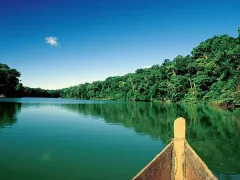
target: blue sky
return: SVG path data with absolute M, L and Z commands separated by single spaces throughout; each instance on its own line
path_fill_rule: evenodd
M 9 0 L 5 2 L 1 1 L 0 10 L 0 63 L 4 63 L 20 71 L 22 83 L 26 86 L 50 89 L 56 89 L 91 81 L 102 80 L 110 76 L 123 75 L 143 67 L 162 63 L 164 59 L 172 59 L 178 55 L 185 55 L 190 54 L 192 48 L 196 46 L 202 41 L 215 35 L 228 34 L 235 37 L 237 36 L 237 29 L 240 25 L 240 1 L 236 0 L 228 0 L 224 1 L 218 0 L 201 0 L 197 1 L 191 0 L 174 0 L 170 1 L 152 0 L 47 0 Z

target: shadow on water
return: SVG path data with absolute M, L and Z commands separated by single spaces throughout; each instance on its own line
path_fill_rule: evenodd
M 21 110 L 21 103 L 7 102 L 0 102 L 0 128 L 3 128 L 8 125 L 12 125 L 17 122 L 17 115 Z
M 120 124 L 128 128 L 134 128 L 135 132 L 142 134 L 147 134 L 156 139 L 160 139 L 167 145 L 173 137 L 173 122 L 178 117 L 183 117 L 187 120 L 186 137 L 189 143 L 202 159 L 217 176 L 223 175 L 227 177 L 232 174 L 240 174 L 240 158 L 239 154 L 240 144 L 239 140 L 240 138 L 240 111 L 236 109 L 232 111 L 219 109 L 203 105 L 160 104 L 158 103 L 123 103 L 119 104 L 65 104 L 61 105 L 62 108 L 85 115 L 90 115 L 94 117 L 102 117 L 108 124 Z

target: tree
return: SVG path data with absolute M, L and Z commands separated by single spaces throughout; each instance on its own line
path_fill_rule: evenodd
M 5 64 L 0 64 L 0 84 L 2 88 L 1 89 L 1 94 L 5 94 L 7 96 L 16 96 L 16 88 L 19 82 L 19 78 L 21 74 L 16 69 L 12 69 Z
M 23 87 L 19 82 L 20 73 L 14 69 L 10 69 L 6 64 L 0 64 L 0 92 L 12 97 L 12 95 L 34 97 L 56 97 L 86 99 L 106 99 L 115 100 L 138 101 L 190 102 L 216 102 L 220 104 L 228 103 L 226 104 L 240 104 L 240 29 L 239 27 L 237 39 L 227 35 L 215 36 L 202 42 L 191 51 L 191 55 L 184 56 L 180 55 L 176 56 L 172 61 L 166 58 L 161 65 L 154 65 L 149 68 L 138 69 L 133 73 L 129 73 L 123 76 L 108 77 L 105 81 L 96 81 L 92 83 L 86 83 L 54 91 L 47 90 L 36 88 Z

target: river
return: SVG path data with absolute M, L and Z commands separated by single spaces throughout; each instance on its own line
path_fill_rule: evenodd
M 37 180 L 49 179 L 54 180 L 97 180 L 101 179 L 108 180 L 127 180 L 132 178 L 168 144 L 173 137 L 173 122 L 178 117 L 184 117 L 187 123 L 186 130 L 186 137 L 189 143 L 217 178 L 225 180 L 231 179 L 236 180 L 240 180 L 240 109 L 226 110 L 216 108 L 203 105 L 166 104 L 156 103 L 77 100 L 68 99 L 34 98 L 0 98 L 0 168 L 1 180 L 14 180 L 21 179 L 28 180 L 32 179 Z

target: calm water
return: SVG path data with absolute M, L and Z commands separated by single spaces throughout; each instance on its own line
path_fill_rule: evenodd
M 108 180 L 127 180 L 132 178 L 140 170 L 158 153 L 170 142 L 173 135 L 173 121 L 178 117 L 183 116 L 187 121 L 187 139 L 189 143 L 211 170 L 219 179 L 234 180 L 240 180 L 240 110 L 228 111 L 202 105 L 197 105 L 189 106 L 171 104 L 165 105 L 157 103 L 132 103 L 108 101 L 89 101 L 35 98 L 10 99 L 0 98 L 0 180 L 16 180 L 20 179 L 29 180 L 67 180 L 97 180 L 101 179 Z

